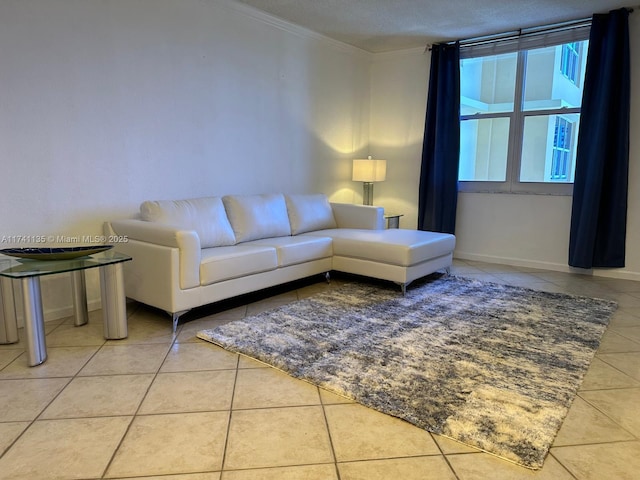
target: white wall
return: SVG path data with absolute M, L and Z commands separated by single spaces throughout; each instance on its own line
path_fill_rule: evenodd
M 404 215 L 400 220 L 400 228 L 417 228 L 417 207 L 419 184 L 419 179 L 426 108 L 429 64 L 429 53 L 421 48 L 397 52 L 376 54 L 371 67 L 371 109 L 369 154 L 377 158 L 387 159 L 387 181 L 374 184 L 374 204 L 385 207 L 385 211 Z
M 459 258 L 480 260 L 566 271 L 570 270 L 567 264 L 571 205 L 571 197 L 528 195 L 460 193 L 458 199 L 458 211 L 456 227 L 457 245 L 455 255 Z M 429 55 L 416 50 L 375 56 L 372 71 L 371 146 L 380 145 L 388 161 L 388 175 L 393 175 L 395 167 L 399 169 L 392 181 L 377 186 L 376 200 L 388 203 L 407 214 L 400 227 L 411 228 L 416 227 L 418 193 L 417 187 L 422 140 L 409 139 L 420 120 L 424 123 L 428 77 Z M 595 274 L 640 280 L 640 203 L 640 137 L 636 134 L 640 129 L 640 62 L 636 61 L 640 47 L 640 14 L 630 14 L 630 26 L 632 65 L 630 171 L 629 182 L 626 267 L 622 269 L 598 269 Z
M 351 157 L 362 154 L 368 142 L 370 54 L 333 42 L 225 0 L 1 0 L 0 7 L 0 151 L 1 182 L 0 237 L 22 235 L 100 235 L 104 220 L 134 215 L 141 201 L 233 193 L 290 192 L 327 192 L 333 200 L 353 201 L 360 189 L 350 179 Z M 55 285 L 43 286 L 47 316 L 67 314 L 69 304 L 67 280 L 54 279 Z M 94 274 L 90 297 L 95 301 L 99 295 Z M 15 246 L 6 240 L 0 247 Z

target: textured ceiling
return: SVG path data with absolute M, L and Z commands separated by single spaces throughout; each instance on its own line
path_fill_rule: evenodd
M 371 52 L 380 52 L 424 46 L 433 42 L 468 38 L 589 17 L 594 13 L 604 13 L 610 10 L 630 5 L 633 0 L 422 0 L 236 0 L 241 3 L 251 6 L 277 17 L 329 37 Z

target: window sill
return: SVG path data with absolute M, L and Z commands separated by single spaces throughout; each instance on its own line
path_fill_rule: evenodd
M 458 182 L 458 183 L 458 192 L 463 193 L 507 194 L 536 195 L 569 196 L 573 196 L 573 184 L 526 183 L 514 185 L 500 182 Z

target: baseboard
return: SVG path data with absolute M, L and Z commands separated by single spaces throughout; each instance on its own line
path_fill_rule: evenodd
M 466 252 L 454 251 L 454 259 L 475 261 L 520 267 L 533 268 L 567 273 L 571 273 L 601 277 L 622 279 L 627 280 L 640 281 L 640 273 L 627 271 L 623 269 L 600 268 L 598 269 L 581 269 L 568 266 L 570 265 L 550 262 L 530 260 L 525 259 L 478 254 Z
M 49 309 L 43 312 L 44 316 L 45 322 L 56 320 L 74 315 L 73 306 L 69 305 L 61 308 L 53 309 Z M 87 306 L 89 311 L 97 310 L 101 308 L 101 302 L 100 298 L 95 300 L 87 302 Z
M 71 317 L 74 314 L 72 305 L 67 306 L 55 309 L 46 309 L 43 311 L 44 319 L 45 323 L 48 322 L 59 320 L 63 318 Z M 101 307 L 101 299 L 97 299 L 92 301 L 88 301 L 87 305 L 89 311 L 99 310 Z M 17 312 L 17 323 L 19 328 L 24 326 L 23 316 L 21 312 Z

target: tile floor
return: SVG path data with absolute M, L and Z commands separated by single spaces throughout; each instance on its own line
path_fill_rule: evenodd
M 556 480 L 640 479 L 640 283 L 456 260 L 454 274 L 548 290 L 608 298 L 619 301 L 619 308 L 542 470 L 532 472 L 347 401 L 253 361 L 226 352 L 195 337 L 196 332 L 352 281 L 349 277 L 336 278 L 331 284 L 306 282 L 256 298 L 247 298 L 190 314 L 173 337 L 168 316 L 132 302 L 129 306 L 129 338 L 117 341 L 103 340 L 100 311 L 92 312 L 89 325 L 74 328 L 70 318 L 46 323 L 49 360 L 39 367 L 26 367 L 22 344 L 0 346 L 0 479 L 62 479 L 139 478 L 173 480 L 349 480 L 404 479 L 514 480 L 534 478 Z

